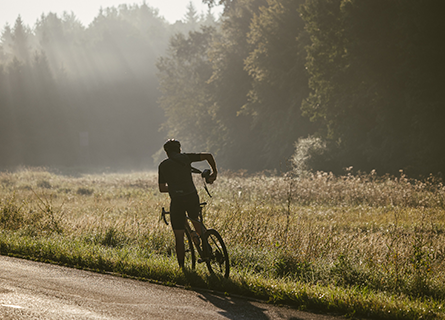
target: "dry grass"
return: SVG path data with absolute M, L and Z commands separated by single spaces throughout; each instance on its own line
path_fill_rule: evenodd
M 205 211 L 206 224 L 220 231 L 229 248 L 235 277 L 271 279 L 288 283 L 298 283 L 313 287 L 338 288 L 363 292 L 372 292 L 376 295 L 389 294 L 416 300 L 441 301 L 445 298 L 445 225 L 445 186 L 433 176 L 424 181 L 410 180 L 401 173 L 400 177 L 379 177 L 373 172 L 369 174 L 347 175 L 338 177 L 325 173 L 319 173 L 300 178 L 289 175 L 281 177 L 264 175 L 246 176 L 239 174 L 223 174 L 216 184 L 210 187 L 214 197 L 209 199 L 204 192 L 200 196 L 210 204 Z M 95 246 L 125 250 L 136 248 L 148 257 L 152 254 L 169 257 L 173 250 L 173 238 L 169 228 L 159 222 L 160 208 L 168 206 L 168 197 L 157 192 L 157 176 L 153 173 L 141 173 L 68 176 L 53 174 L 44 169 L 20 169 L 13 173 L 0 173 L 0 229 L 25 236 L 45 238 L 55 235 Z M 202 182 L 197 181 L 198 189 Z

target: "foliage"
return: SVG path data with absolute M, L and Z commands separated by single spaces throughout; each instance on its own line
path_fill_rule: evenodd
M 295 144 L 295 151 L 290 160 L 293 167 L 294 173 L 298 175 L 304 175 L 311 171 L 315 168 L 317 169 L 316 161 L 321 157 L 323 157 L 326 151 L 326 143 L 321 139 L 314 136 L 310 136 L 306 138 L 300 138 Z
M 167 121 L 164 125 L 170 137 L 182 137 L 181 142 L 184 146 L 191 145 L 195 147 L 205 148 L 209 138 L 202 133 L 211 134 L 213 121 L 212 110 L 209 106 L 211 102 L 209 96 L 210 86 L 207 82 L 212 72 L 211 66 L 206 54 L 216 29 L 210 28 L 204 28 L 199 32 L 190 32 L 187 38 L 182 34 L 177 34 L 170 39 L 170 44 L 167 56 L 160 58 L 157 64 L 159 71 L 160 84 L 163 95 L 159 101 L 160 106 L 164 109 Z
M 103 8 L 89 26 L 83 26 L 73 13 L 60 16 L 54 13 L 42 14 L 32 29 L 25 25 L 19 16 L 13 26 L 6 25 L 1 33 L 0 48 L 0 168 L 10 168 L 18 165 L 51 166 L 108 166 L 124 168 L 152 167 L 150 156 L 158 150 L 163 137 L 159 131 L 160 125 L 165 119 L 157 103 L 159 95 L 155 64 L 158 57 L 165 52 L 170 37 L 177 32 L 185 32 L 203 23 L 211 22 L 211 14 L 206 17 L 196 16 L 193 22 L 187 21 L 172 25 L 159 16 L 157 10 L 144 3 L 140 5 L 125 5 Z
M 305 114 L 318 121 L 324 129 L 320 132 L 330 145 L 331 155 L 344 167 L 351 166 L 363 170 L 377 169 L 378 171 L 394 173 L 403 168 L 414 174 L 426 174 L 443 170 L 443 165 L 439 159 L 443 158 L 443 150 L 439 146 L 443 138 L 443 131 L 438 127 L 444 115 L 439 109 L 438 86 L 443 76 L 441 58 L 445 48 L 442 43 L 436 41 L 436 34 L 444 31 L 443 20 L 438 17 L 434 1 L 421 2 L 415 1 L 351 1 L 331 0 L 327 1 L 307 1 L 302 12 L 312 43 L 308 50 L 307 65 L 310 76 L 311 93 L 303 105 Z
M 343 169 L 352 166 L 357 170 L 396 174 L 400 169 L 419 177 L 443 171 L 444 150 L 441 146 L 444 137 L 441 86 L 443 82 L 445 45 L 440 36 L 445 28 L 435 1 L 287 0 L 204 0 L 209 6 L 220 5 L 225 7 L 221 19 L 216 22 L 211 14 L 199 15 L 191 4 L 182 21 L 170 25 L 146 4 L 104 8 L 89 26 L 83 26 L 72 13 L 60 17 L 51 13 L 43 15 L 31 29 L 18 18 L 13 26 L 6 25 L 0 36 L 0 166 L 9 167 L 19 164 L 32 165 L 93 165 L 141 168 L 160 147 L 162 137 L 174 137 L 184 142 L 185 151 L 210 151 L 216 154 L 221 167 L 233 170 L 246 169 L 250 171 L 275 170 L 287 171 L 296 141 L 300 159 L 309 160 L 303 165 L 314 171 L 331 171 L 341 175 Z M 322 149 L 305 148 L 313 138 L 320 142 Z
M 441 61 L 445 47 L 436 37 L 445 29 L 433 2 L 403 1 L 349 1 L 344 0 L 312 1 L 266 0 L 220 1 L 208 1 L 209 6 L 224 5 L 220 34 L 202 50 L 213 70 L 212 76 L 206 81 L 213 86 L 197 87 L 195 93 L 198 97 L 204 92 L 209 98 L 204 105 L 213 115 L 212 128 L 204 134 L 206 141 L 205 146 L 216 154 L 225 168 L 236 169 L 244 168 L 254 171 L 265 169 L 285 169 L 295 142 L 313 137 L 319 138 L 326 147 L 323 154 L 305 156 L 312 159 L 311 169 L 341 173 L 344 168 L 351 166 L 359 170 L 369 171 L 373 169 L 394 174 L 403 169 L 413 175 L 426 175 L 443 171 L 443 129 L 440 125 L 443 120 L 439 87 L 444 73 Z M 172 130 L 178 124 L 171 115 L 172 107 L 180 115 L 181 108 L 173 103 L 169 110 L 167 125 Z M 186 141 L 195 141 L 192 133 L 183 136 Z M 203 146 L 201 139 L 192 146 L 198 148 Z M 180 92 L 179 84 L 175 92 Z
M 304 69 L 305 47 L 308 43 L 303 23 L 296 9 L 302 2 L 287 1 L 243 0 L 226 4 L 219 32 L 215 32 L 204 47 L 197 45 L 198 51 L 193 51 L 194 59 L 202 61 L 212 72 L 190 91 L 190 83 L 185 80 L 166 82 L 160 82 L 163 93 L 161 101 L 167 117 L 166 127 L 193 148 L 204 148 L 217 154 L 220 164 L 224 167 L 233 169 L 246 168 L 254 170 L 284 166 L 292 151 L 293 140 L 311 131 L 308 120 L 301 117 L 300 107 L 301 101 L 307 94 L 307 75 Z M 175 79 L 175 75 L 187 73 L 188 77 L 179 77 L 179 79 L 194 79 L 196 74 L 200 74 L 196 66 L 191 70 L 184 70 L 180 56 L 174 54 L 178 49 L 179 42 L 170 43 L 170 51 L 166 57 L 160 59 L 159 69 L 161 79 Z M 210 116 L 206 121 L 206 126 L 198 125 L 196 120 L 205 109 Z M 196 33 L 190 33 L 186 43 L 184 39 L 182 50 L 186 50 L 188 42 L 193 43 Z M 187 105 L 193 103 L 201 112 L 190 112 L 190 107 L 181 105 L 180 100 Z M 168 71 L 164 65 L 166 60 L 172 62 Z
M 253 119 L 253 125 L 260 127 L 262 147 L 260 159 L 268 166 L 277 168 L 284 159 L 288 159 L 292 151 L 292 145 L 300 137 L 308 135 L 312 130 L 308 119 L 302 117 L 300 109 L 302 100 L 308 96 L 308 75 L 305 68 L 306 56 L 305 48 L 310 42 L 303 21 L 300 17 L 298 10 L 304 1 L 287 0 L 267 1 L 267 6 L 260 7 L 260 12 L 253 16 L 248 33 L 248 41 L 251 47 L 248 57 L 244 60 L 244 67 L 252 79 L 252 89 L 248 92 L 249 102 L 242 107 L 243 112 L 250 114 Z

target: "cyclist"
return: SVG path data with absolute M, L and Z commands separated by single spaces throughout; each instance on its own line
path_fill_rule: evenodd
M 185 252 L 184 241 L 184 226 L 186 217 L 184 212 L 187 212 L 190 218 L 197 220 L 200 210 L 200 203 L 197 191 L 192 178 L 191 163 L 201 161 L 207 161 L 211 168 L 212 172 L 208 180 L 209 183 L 213 183 L 216 179 L 217 175 L 216 163 L 212 154 L 208 153 L 181 153 L 181 146 L 179 141 L 174 139 L 168 139 L 163 146 L 168 158 L 161 162 L 158 168 L 158 183 L 160 192 L 168 192 L 171 200 L 170 205 L 170 213 L 171 223 L 175 237 L 177 258 L 179 266 L 183 269 Z M 193 221 L 194 227 L 201 237 L 201 227 L 199 223 Z

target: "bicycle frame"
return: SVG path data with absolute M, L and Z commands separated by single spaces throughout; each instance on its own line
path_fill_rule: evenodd
M 208 257 L 207 251 L 207 246 L 208 246 L 205 240 L 204 235 L 207 230 L 203 222 L 202 211 L 202 210 L 207 203 L 203 202 L 204 203 L 200 203 L 200 209 L 198 217 L 198 220 L 193 219 L 187 216 L 186 217 L 185 228 L 191 235 L 193 230 L 196 232 L 196 230 L 192 229 L 189 224 L 188 221 L 194 222 L 198 222 L 201 228 L 200 239 L 202 246 L 197 245 L 193 243 L 194 246 L 198 252 L 200 259 L 198 259 L 198 263 L 200 263 L 205 262 L 205 261 Z
M 206 249 L 208 244 L 204 245 L 205 241 L 203 236 L 207 230 L 203 222 L 202 211 L 202 209 L 208 204 L 205 202 L 202 203 L 200 203 L 200 210 L 198 216 L 198 220 L 193 219 L 186 215 L 186 220 L 184 226 L 185 229 L 191 236 L 193 231 L 197 231 L 193 229 L 192 229 L 189 222 L 188 221 L 194 222 L 198 222 L 201 227 L 201 232 L 200 239 L 204 249 L 201 249 L 201 247 L 197 245 L 193 242 L 193 245 L 196 249 L 200 257 L 200 259 L 198 259 L 198 263 L 200 263 L 205 262 L 207 255 Z M 165 215 L 169 214 L 163 207 L 162 210 L 162 217 L 166 225 L 168 225 Z
M 210 273 L 227 278 L 229 277 L 230 269 L 230 264 L 227 249 L 221 236 L 215 229 L 208 229 L 204 226 L 202 213 L 203 207 L 208 203 L 204 202 L 200 204 L 200 208 L 197 220 L 193 219 L 186 215 L 186 220 L 184 224 L 185 236 L 189 241 L 189 247 L 191 254 L 192 269 L 195 269 L 195 247 L 200 258 L 196 261 L 199 263 L 205 262 Z M 192 236 L 196 228 L 191 228 L 189 221 L 193 224 L 198 223 L 201 228 L 200 238 L 201 246 L 194 243 Z M 166 212 L 164 208 L 162 208 L 162 213 L 161 217 L 164 221 L 167 226 L 168 224 L 165 215 L 171 212 Z M 210 197 L 211 196 L 205 184 L 205 188 Z

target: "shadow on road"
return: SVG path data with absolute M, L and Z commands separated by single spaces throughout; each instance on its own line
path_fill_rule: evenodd
M 218 314 L 228 319 L 235 320 L 241 319 L 254 320 L 276 320 L 280 319 L 291 320 L 336 320 L 345 318 L 338 315 L 329 315 L 315 312 L 306 311 L 302 311 L 289 307 L 279 307 L 246 297 L 241 297 L 225 296 L 222 292 L 214 291 L 206 291 L 206 289 L 198 289 L 208 286 L 223 291 L 225 287 L 233 287 L 232 279 L 226 279 L 221 277 L 211 276 L 205 280 L 194 271 L 184 271 L 185 275 L 189 282 L 197 285 L 193 291 L 199 294 L 198 298 L 210 304 L 219 309 Z
M 217 313 L 229 319 L 235 320 L 242 319 L 262 320 L 279 319 L 298 320 L 302 320 L 303 318 L 281 314 L 278 312 L 274 312 L 270 315 L 270 310 L 258 306 L 259 303 L 255 303 L 247 299 L 228 297 L 223 296 L 211 293 L 199 292 L 201 299 L 212 304 L 222 310 Z

